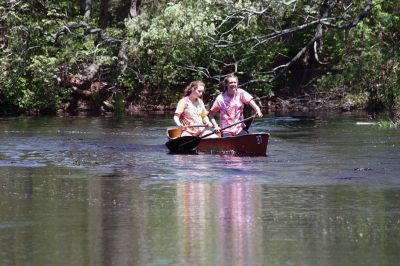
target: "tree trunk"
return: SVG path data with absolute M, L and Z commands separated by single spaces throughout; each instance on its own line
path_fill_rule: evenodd
M 99 27 L 104 30 L 105 29 L 106 29 L 108 25 L 111 18 L 111 15 L 109 11 L 110 4 L 111 0 L 101 0 L 100 12 Z
M 137 16 L 138 14 L 139 16 L 139 8 L 141 0 L 132 0 L 131 3 L 129 13 L 129 19 L 131 19 Z
M 122 72 L 123 73 L 126 69 L 128 64 L 127 60 L 128 60 L 126 44 L 122 44 L 122 45 L 119 51 L 120 64 Z M 141 0 L 131 0 L 131 3 L 129 11 L 128 18 L 130 20 L 135 17 L 139 15 L 139 11 L 140 11 L 139 7 L 140 7 Z
M 92 6 L 92 0 L 82 0 L 84 16 L 84 21 L 86 21 L 86 23 L 91 16 Z

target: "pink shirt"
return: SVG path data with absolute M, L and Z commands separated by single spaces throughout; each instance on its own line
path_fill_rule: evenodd
M 244 90 L 239 88 L 234 96 L 230 96 L 226 91 L 222 94 L 218 95 L 213 105 L 209 111 L 216 112 L 220 111 L 220 127 L 222 128 L 232 124 L 238 122 L 243 119 L 243 114 L 244 104 L 248 104 L 253 98 L 249 93 Z M 233 135 L 237 135 L 241 131 L 243 127 L 243 123 L 236 125 L 224 130 L 223 133 L 228 133 Z
M 207 111 L 202 100 L 198 98 L 198 101 L 194 103 L 190 100 L 188 96 L 187 96 L 179 100 L 175 113 L 176 116 L 177 114 L 184 125 L 197 125 L 204 124 L 203 119 L 205 117 L 209 114 Z M 205 129 L 201 127 L 195 128 L 188 128 L 186 129 L 190 134 L 195 135 L 199 134 Z

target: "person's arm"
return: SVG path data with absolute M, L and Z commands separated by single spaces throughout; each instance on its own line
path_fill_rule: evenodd
M 212 111 L 210 111 L 209 114 L 210 120 L 214 128 L 214 132 L 218 133 L 220 132 L 220 128 L 215 118 L 216 113 Z
M 211 123 L 209 118 L 207 117 L 209 116 L 205 116 L 203 119 L 204 124 L 208 127 L 210 128 L 213 127 L 213 124 Z
M 259 107 L 255 102 L 256 101 L 252 100 L 249 103 L 249 104 L 256 112 L 256 117 L 263 117 L 263 115 L 260 108 Z
M 205 126 L 210 128 L 214 126 L 213 125 L 210 121 L 208 117 L 209 112 L 206 109 L 203 101 L 201 100 L 203 99 L 199 99 L 199 100 L 201 107 L 202 111 L 201 111 L 200 115 L 202 119 L 202 121 Z
M 181 122 L 179 118 L 179 115 L 175 114 L 174 117 L 174 121 L 178 127 L 182 129 L 182 131 L 185 127 Z
M 256 113 L 256 117 L 262 117 L 263 115 L 260 108 L 258 106 L 255 102 L 252 95 L 250 94 L 246 91 L 242 89 L 239 89 L 238 92 L 240 93 L 241 101 L 246 104 L 250 105 L 254 110 Z
M 173 118 L 176 125 L 182 130 L 186 129 L 185 128 L 185 125 L 181 122 L 180 118 L 184 111 L 186 107 L 185 101 L 183 97 L 182 99 L 179 100 L 175 111 L 174 116 Z

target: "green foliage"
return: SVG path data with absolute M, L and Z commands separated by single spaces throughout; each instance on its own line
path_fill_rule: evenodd
M 264 6 L 263 1 L 250 1 L 232 2 L 232 5 L 219 5 L 212 1 L 180 1 L 176 3 L 169 3 L 154 16 L 144 13 L 129 22 L 127 26 L 128 31 L 127 42 L 129 53 L 130 64 L 134 70 L 133 73 L 143 73 L 144 82 L 151 82 L 155 88 L 167 88 L 166 93 L 175 94 L 175 100 L 179 97 L 185 84 L 193 79 L 201 79 L 210 82 L 211 87 L 215 89 L 215 81 L 210 78 L 234 72 L 242 72 L 247 74 L 241 78 L 241 82 L 268 77 L 267 71 L 276 56 L 276 50 L 285 50 L 284 44 L 277 42 L 270 43 L 266 42 L 257 45 L 253 42 L 246 42 L 241 45 L 223 46 L 216 46 L 216 42 L 227 44 L 271 32 L 269 24 L 274 21 L 253 15 L 244 20 L 238 11 L 244 8 L 255 7 L 259 9 Z M 271 94 L 271 86 L 259 85 L 251 88 L 252 92 L 256 92 L 262 95 Z M 289 7 L 276 4 L 277 12 L 284 16 L 282 9 Z M 169 99 L 158 97 L 158 101 L 166 101 Z M 213 94 L 213 90 L 208 93 Z
M 118 48 L 114 45 L 106 45 L 99 43 L 97 35 L 87 35 L 84 27 L 73 29 L 66 29 L 65 25 L 78 25 L 82 19 L 78 16 L 80 12 L 80 3 L 67 1 L 47 1 L 42 3 L 36 2 L 12 1 L 8 3 L 0 3 L 0 10 L 5 10 L 5 15 L 0 17 L 0 24 L 4 25 L 4 32 L 0 32 L 0 42 L 4 47 L 0 52 L 3 59 L 0 63 L 0 96 L 2 103 L 3 113 L 17 113 L 35 110 L 42 112 L 48 112 L 55 113 L 62 103 L 70 100 L 72 95 L 72 88 L 59 83 L 59 79 L 66 78 L 70 75 L 83 73 L 89 65 L 96 64 L 106 69 L 108 68 L 107 73 L 113 73 L 116 69 L 112 66 L 117 64 L 117 58 Z M 109 29 L 114 38 L 121 37 L 121 30 L 115 29 Z M 59 34 L 58 38 L 54 37 Z
M 69 101 L 73 95 L 69 77 L 84 75 L 90 66 L 97 66 L 99 70 L 88 82 L 100 81 L 119 88 L 120 97 L 128 102 L 143 100 L 155 105 L 170 104 L 178 99 L 187 83 L 194 79 L 200 79 L 208 83 L 205 98 L 211 98 L 218 90 L 218 83 L 224 75 L 234 72 L 239 76 L 240 82 L 251 84 L 245 88 L 258 96 L 271 96 L 277 93 L 281 84 L 265 82 L 274 77 L 273 68 L 286 63 L 304 47 L 315 34 L 315 24 L 292 33 L 268 38 L 272 34 L 306 24 L 320 17 L 323 3 L 319 1 L 228 0 L 220 1 L 205 0 L 157 1 L 142 1 L 139 15 L 131 19 L 126 18 L 131 0 L 111 1 L 108 11 L 109 19 L 101 40 L 97 34 L 90 34 L 89 29 L 98 28 L 101 12 L 100 1 L 93 3 L 92 16 L 84 26 L 80 1 L 1 1 L 0 7 L 0 100 L 2 113 L 16 113 L 34 110 L 54 112 L 64 103 Z M 372 15 L 365 18 L 354 28 L 344 31 L 325 27 L 318 52 L 323 61 L 328 62 L 329 73 L 320 79 L 318 84 L 330 93 L 348 94 L 346 100 L 375 107 L 382 106 L 392 110 L 400 109 L 399 66 L 400 58 L 398 30 L 400 26 L 400 4 L 387 0 L 375 0 Z M 331 22 L 340 25 L 348 23 L 363 9 L 364 1 L 347 1 L 336 1 L 330 13 Z M 311 55 L 305 55 L 295 67 L 312 67 Z M 99 109 L 105 95 L 100 94 L 92 95 L 92 105 Z M 119 108 L 123 109 L 124 100 L 118 102 Z M 258 84 L 255 80 L 263 80 Z
M 379 120 L 378 123 L 379 127 L 388 129 L 389 128 L 397 128 L 397 124 L 394 122 L 390 120 Z
M 209 4 L 205 1 L 183 1 L 176 4 L 167 4 L 165 8 L 160 11 L 158 16 L 150 17 L 149 13 L 144 13 L 128 22 L 127 27 L 128 35 L 127 33 L 126 45 L 128 49 L 130 72 L 132 76 L 136 76 L 140 74 L 141 83 L 151 83 L 153 89 L 157 89 L 156 97 L 154 97 L 154 101 L 165 104 L 171 101 L 176 101 L 187 81 L 196 78 L 202 78 L 196 73 L 191 72 L 186 68 L 189 66 L 202 66 L 206 65 L 207 58 L 205 58 L 206 51 L 210 50 L 205 43 L 208 36 L 214 35 L 215 27 L 212 20 L 213 13 Z M 124 86 L 133 87 L 132 82 L 128 79 L 129 83 L 124 83 Z M 172 98 L 170 98 L 171 92 L 172 89 Z M 139 84 L 135 86 L 137 88 Z
M 3 59 L 0 64 L 0 93 L 2 101 L 7 103 L 7 113 L 36 110 L 41 110 L 53 112 L 57 109 L 62 100 L 68 97 L 68 90 L 55 87 L 55 76 L 58 68 L 61 62 L 57 54 L 52 52 L 52 48 L 48 46 L 49 36 L 44 33 L 55 26 L 54 22 L 51 18 L 35 17 L 33 10 L 37 9 L 37 6 L 26 3 L 17 2 L 12 4 L 8 7 L 2 5 L 1 7 L 7 9 L 6 16 L 1 17 L 2 23 L 5 27 L 6 34 L 2 35 L 0 40 L 4 43 L 5 49 L 1 50 L 1 55 Z M 52 9 L 48 10 L 50 16 Z
M 320 80 L 320 86 L 330 90 L 344 90 L 354 94 L 358 94 L 362 99 L 367 95 L 366 103 L 373 112 L 379 111 L 379 106 L 384 107 L 392 111 L 400 109 L 400 89 L 398 77 L 400 76 L 400 53 L 398 48 L 400 44 L 399 36 L 395 33 L 396 29 L 400 28 L 400 22 L 399 13 L 393 13 L 392 7 L 388 3 L 391 1 L 375 1 L 372 17 L 367 19 L 355 28 L 346 34 L 344 39 L 336 39 L 335 42 L 341 44 L 343 48 L 339 50 L 335 47 L 332 47 L 332 52 L 336 51 L 340 52 L 336 66 L 335 75 L 327 75 Z

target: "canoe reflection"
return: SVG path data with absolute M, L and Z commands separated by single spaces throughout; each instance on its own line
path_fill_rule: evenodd
M 179 227 L 179 237 L 184 243 L 181 247 L 182 256 L 185 257 L 185 263 L 189 264 L 199 258 L 207 259 L 218 258 L 218 261 L 204 261 L 205 264 L 244 265 L 257 264 L 256 261 L 262 262 L 262 245 L 263 233 L 261 222 L 256 218 L 261 216 L 261 192 L 260 188 L 249 184 L 241 183 L 233 183 L 210 185 L 212 184 L 193 181 L 182 181 L 177 184 L 177 215 Z
M 235 172 L 230 179 L 228 175 L 221 179 L 210 179 L 207 176 L 214 171 L 206 168 L 210 165 L 203 162 L 193 167 L 193 160 L 203 156 L 176 156 L 176 166 L 181 174 L 190 173 L 190 177 L 178 179 L 169 184 L 148 178 L 144 179 L 129 178 L 120 173 L 90 180 L 90 193 L 89 198 L 92 205 L 89 216 L 90 256 L 94 265 L 123 265 L 164 264 L 160 261 L 168 261 L 170 265 L 190 265 L 194 264 L 213 265 L 261 265 L 263 261 L 263 242 L 262 213 L 262 187 L 251 183 L 242 172 Z M 241 169 L 247 166 L 246 158 L 230 156 L 218 156 L 216 164 L 229 165 L 231 169 Z

